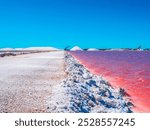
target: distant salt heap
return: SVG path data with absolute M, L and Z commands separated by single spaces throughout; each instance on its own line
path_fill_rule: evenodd
M 115 48 L 117 49 L 114 48 L 112 49 L 108 49 L 105 51 L 124 51 L 126 49 L 121 49 L 117 48 L 119 49 Z
M 28 48 L 1 48 L 0 51 L 0 57 L 11 56 L 13 56 L 25 54 L 37 53 L 42 52 L 55 51 L 59 50 L 59 49 L 52 47 L 30 47 Z
M 52 47 L 30 47 L 28 48 L 23 49 L 26 50 L 30 50 L 43 51 L 55 50 L 59 50 L 59 49 Z
M 71 51 L 81 51 L 82 49 L 80 47 L 76 46 L 72 48 Z
M 33 51 L 31 50 L 36 51 L 48 51 L 55 50 L 59 50 L 59 49 L 52 47 L 29 47 L 27 48 L 0 48 L 0 51 Z
M 88 51 L 97 51 L 99 50 L 95 48 L 92 48 L 88 49 Z
M 13 51 L 15 49 L 11 48 L 1 48 L 0 51 Z
M 25 49 L 23 48 L 14 48 L 15 51 L 23 51 Z

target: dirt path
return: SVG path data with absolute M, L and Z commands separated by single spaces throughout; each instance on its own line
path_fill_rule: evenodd
M 0 58 L 0 112 L 47 112 L 46 103 L 46 99 L 51 95 L 52 87 L 58 84 L 65 78 L 64 65 L 64 52 L 62 51 L 55 51 L 57 52 L 42 53 L 23 55 L 11 57 L 8 57 Z

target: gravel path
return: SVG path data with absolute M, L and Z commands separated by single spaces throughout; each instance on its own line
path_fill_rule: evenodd
M 66 76 L 64 69 L 64 52 L 62 51 L 54 51 L 56 52 L 43 53 L 29 54 L 25 55 L 15 56 L 0 58 L 0 112 L 18 112 L 16 113 L 23 112 L 47 112 L 46 101 L 47 98 L 51 95 L 52 89 L 60 83 Z

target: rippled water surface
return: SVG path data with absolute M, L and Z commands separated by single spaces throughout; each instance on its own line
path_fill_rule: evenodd
M 107 80 L 110 82 L 112 86 L 118 87 L 120 86 L 125 89 L 130 96 L 135 106 L 134 111 L 137 112 L 150 112 L 150 52 L 148 51 L 76 51 L 72 52 L 69 52 L 84 65 L 92 72 L 97 75 L 101 75 Z

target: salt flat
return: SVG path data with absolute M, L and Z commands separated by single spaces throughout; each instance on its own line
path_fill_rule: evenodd
M 66 75 L 64 69 L 64 52 L 62 51 L 52 51 L 54 52 L 37 53 L 24 55 L 12 56 L 8 57 L 0 58 L 0 112 L 46 112 L 47 110 L 45 103 L 47 98 L 51 95 L 52 89 L 53 89 L 64 79 Z

